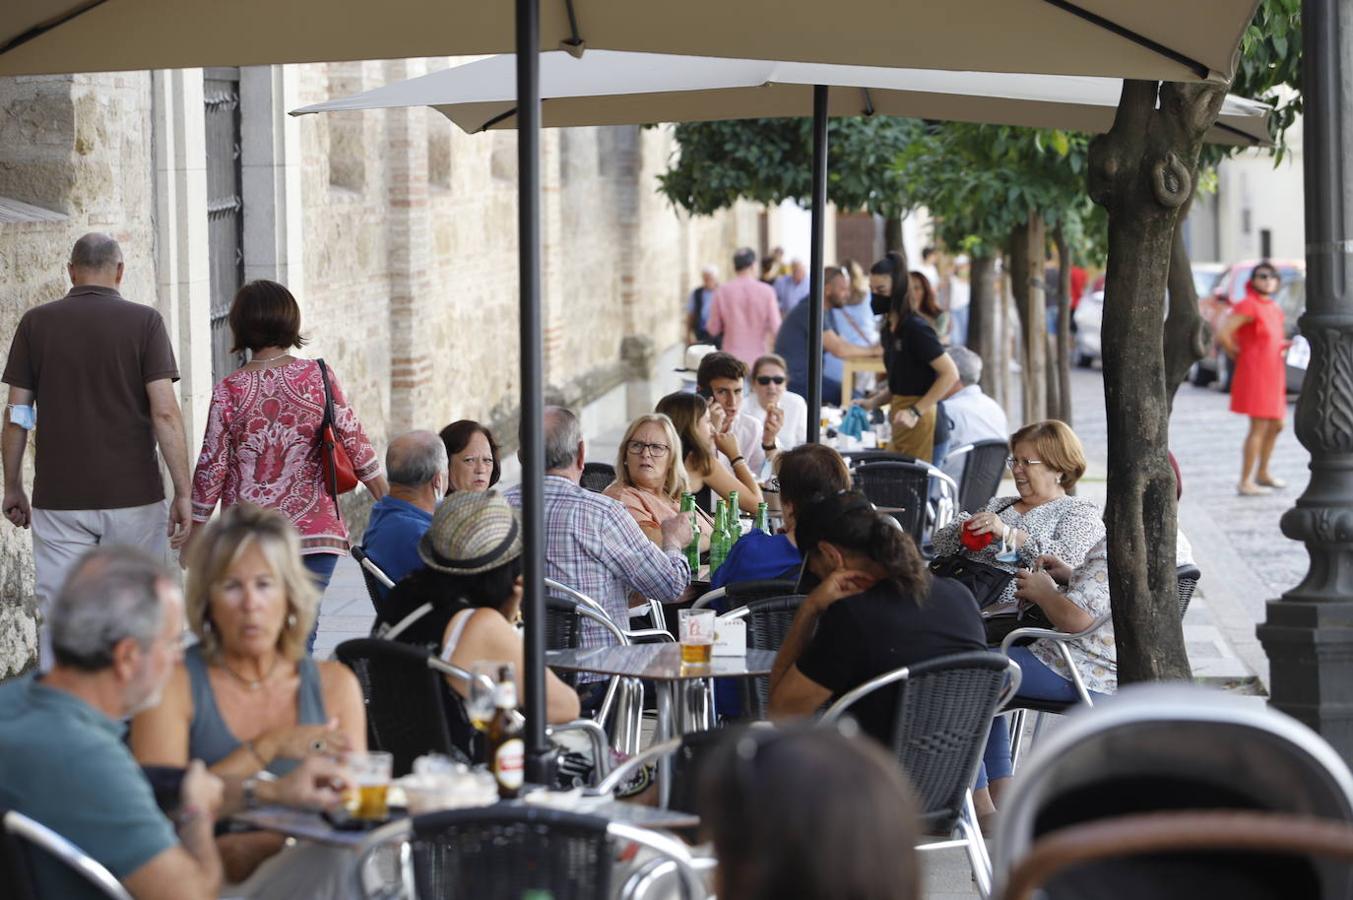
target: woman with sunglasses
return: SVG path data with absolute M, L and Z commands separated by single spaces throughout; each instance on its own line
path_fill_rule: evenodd
M 752 366 L 750 395 L 744 400 L 742 411 L 764 423 L 768 409 L 777 408 L 783 412 L 783 424 L 779 434 L 780 444 L 787 449 L 807 442 L 807 406 L 805 398 L 787 389 L 788 367 L 786 360 L 777 354 L 771 353 L 759 357 Z
M 935 531 L 933 542 L 937 556 L 961 554 L 1013 574 L 1018 568 L 1035 569 L 1040 557 L 1051 553 L 1072 569 L 1081 566 L 1090 550 L 1106 535 L 1100 511 L 1094 502 L 1067 494 L 1088 468 L 1081 443 L 1069 426 L 1058 420 L 1047 420 L 1026 426 L 1011 435 L 1009 465 L 1018 495 L 993 498 L 982 511 L 961 514 L 956 521 Z M 1018 582 L 1012 579 L 1000 598 L 991 598 L 988 605 L 1014 602 Z
M 661 522 L 679 513 L 681 496 L 688 488 L 686 469 L 682 459 L 681 443 L 671 419 L 659 413 L 639 416 L 629 426 L 620 444 L 616 466 L 616 479 L 603 491 L 605 495 L 621 502 L 650 540 L 657 544 L 662 545 Z M 707 550 L 712 524 L 706 516 L 701 531 L 701 550 Z
M 1255 266 L 1248 283 L 1246 296 L 1232 308 L 1217 336 L 1219 342 L 1235 361 L 1230 409 L 1250 417 L 1250 428 L 1243 445 L 1241 478 L 1237 490 L 1241 496 L 1257 496 L 1285 486 L 1285 482 L 1272 476 L 1269 470 L 1271 456 L 1286 415 L 1286 370 L 1284 354 L 1287 345 L 1283 310 L 1273 298 L 1281 285 L 1280 273 L 1267 260 Z

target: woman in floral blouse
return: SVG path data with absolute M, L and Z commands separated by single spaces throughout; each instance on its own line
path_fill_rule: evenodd
M 333 573 L 338 557 L 349 552 L 348 533 L 340 514 L 337 499 L 329 493 L 322 478 L 320 437 L 325 405 L 324 384 L 317 361 L 293 357 L 289 351 L 306 343 L 300 334 L 300 310 L 293 295 L 283 285 L 261 279 L 244 285 L 235 296 L 228 316 L 235 342 L 231 352 L 251 351 L 250 362 L 214 386 L 206 432 L 194 475 L 192 497 L 194 523 L 207 522 L 219 500 L 223 509 L 242 502 L 280 511 L 300 533 L 304 565 L 313 573 L 322 595 Z M 352 409 L 348 405 L 338 377 L 330 366 L 327 374 L 334 407 L 334 430 L 357 475 L 377 500 L 389 491 L 379 459 Z M 308 649 L 313 647 L 315 631 L 311 632 Z

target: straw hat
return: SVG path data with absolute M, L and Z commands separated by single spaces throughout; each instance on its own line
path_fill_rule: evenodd
M 523 553 L 517 511 L 508 504 L 504 496 L 495 491 L 481 492 L 460 491 L 450 495 L 438 506 L 430 526 L 418 545 L 419 556 L 428 567 L 447 574 L 469 575 L 488 571 L 512 560 Z

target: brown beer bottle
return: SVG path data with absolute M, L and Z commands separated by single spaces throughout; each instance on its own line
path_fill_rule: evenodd
M 513 799 L 519 796 L 524 777 L 524 750 L 523 727 L 515 712 L 517 705 L 517 690 L 511 676 L 511 669 L 505 665 L 500 671 L 494 695 L 496 710 L 487 730 L 487 758 L 498 787 L 500 799 Z

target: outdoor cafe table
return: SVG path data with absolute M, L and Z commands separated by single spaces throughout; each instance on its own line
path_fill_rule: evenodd
M 712 727 L 712 712 L 707 701 L 706 681 L 715 677 L 742 678 L 769 675 L 775 658 L 775 651 L 748 649 L 744 656 L 714 656 L 709 664 L 686 664 L 681 661 L 681 649 L 678 643 L 618 645 L 599 648 L 554 650 L 546 653 L 545 664 L 553 669 L 651 680 L 655 684 L 658 718 L 654 741 L 659 742 L 690 731 Z M 670 784 L 669 760 L 663 759 L 658 762 L 660 804 L 665 806 Z
M 232 820 L 255 828 L 321 844 L 357 851 L 361 849 L 371 834 L 371 830 L 341 830 L 333 827 L 319 813 L 274 805 L 270 805 L 234 814 Z M 576 811 L 622 824 L 651 829 L 668 830 L 699 827 L 699 818 L 693 814 L 610 800 L 591 800 Z M 401 811 L 394 814 L 390 821 L 406 818 L 408 814 Z M 502 801 L 530 805 L 523 801 Z

